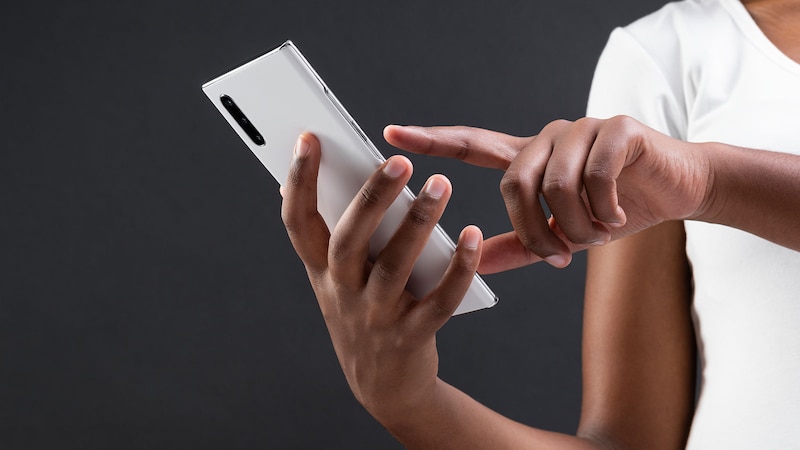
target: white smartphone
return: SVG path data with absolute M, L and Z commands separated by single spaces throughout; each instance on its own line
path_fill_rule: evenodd
M 239 136 L 279 183 L 283 184 L 287 177 L 295 141 L 302 132 L 312 132 L 320 140 L 322 153 L 318 182 L 318 210 L 331 230 L 370 175 L 385 161 L 383 157 L 292 42 L 288 41 L 272 51 L 204 84 L 201 88 Z M 414 267 L 407 286 L 408 291 L 420 298 L 431 291 L 442 277 L 455 250 L 454 244 L 438 223 Z M 407 186 L 389 209 L 370 241 L 370 258 L 375 258 L 398 227 L 415 197 Z M 493 306 L 498 299 L 477 274 L 455 315 Z

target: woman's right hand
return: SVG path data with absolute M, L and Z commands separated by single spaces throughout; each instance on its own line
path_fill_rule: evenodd
M 299 138 L 283 195 L 282 216 L 294 248 L 303 261 L 329 331 L 333 345 L 347 381 L 356 398 L 374 416 L 386 426 L 396 429 L 420 414 L 424 404 L 435 402 L 442 387 L 437 377 L 438 363 L 435 334 L 451 316 L 461 301 L 473 279 L 481 253 L 482 237 L 479 228 L 470 225 L 463 231 L 449 266 L 437 286 L 423 298 L 416 299 L 405 287 L 415 262 L 444 210 L 451 193 L 450 181 L 439 174 L 430 178 L 393 236 L 372 263 L 368 259 L 369 240 L 387 209 L 402 191 L 412 172 L 410 161 L 402 156 L 391 157 L 367 181 L 344 213 L 334 229 L 329 231 L 317 209 L 317 180 L 321 151 L 318 140 L 312 135 L 306 134 Z

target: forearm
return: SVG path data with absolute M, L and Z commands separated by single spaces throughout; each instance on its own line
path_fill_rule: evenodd
M 789 154 L 740 148 L 723 144 L 697 144 L 705 146 L 711 170 L 711 180 L 704 208 L 695 219 L 727 225 L 749 232 L 786 247 L 800 251 L 800 156 Z
M 438 379 L 434 392 L 412 411 L 392 417 L 377 417 L 397 439 L 410 449 L 501 449 L 505 448 L 566 449 L 598 449 L 602 447 L 586 439 L 535 429 L 509 419 L 493 411 L 447 383 Z

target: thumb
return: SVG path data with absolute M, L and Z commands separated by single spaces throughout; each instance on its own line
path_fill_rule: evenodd
M 480 274 L 489 274 L 502 272 L 522 267 L 543 261 L 542 257 L 532 252 L 522 244 L 515 231 L 504 233 L 485 240 L 478 270 Z M 580 245 L 570 242 L 552 217 L 549 221 L 550 227 L 553 231 L 567 246 L 571 254 L 586 249 L 589 245 Z M 561 268 L 568 266 L 572 258 L 565 261 L 548 261 L 551 265 Z

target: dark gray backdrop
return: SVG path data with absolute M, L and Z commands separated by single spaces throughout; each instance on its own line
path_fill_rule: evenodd
M 476 125 L 522 135 L 534 133 L 553 118 L 577 118 L 583 114 L 593 68 L 610 31 L 664 4 L 656 0 L 585 0 L 490 2 L 271 1 L 238 0 L 225 2 L 17 2 L 5 8 L 0 34 L 2 96 L 0 196 L 0 448 L 398 448 L 392 438 L 353 399 L 338 366 L 311 291 L 280 223 L 277 185 L 203 96 L 200 84 L 292 38 L 370 136 L 387 155 L 394 152 L 379 137 L 385 123 Z M 453 319 L 440 334 L 441 376 L 501 413 L 528 424 L 562 432 L 575 431 L 580 407 L 580 344 L 584 257 L 578 256 L 570 268 L 560 271 L 541 265 L 485 278 L 502 299 L 495 309 Z M 418 189 L 429 174 L 443 171 L 453 180 L 455 193 L 442 225 L 453 234 L 473 222 L 490 235 L 509 229 L 497 187 L 501 174 L 448 161 L 412 156 L 416 171 L 411 188 Z

